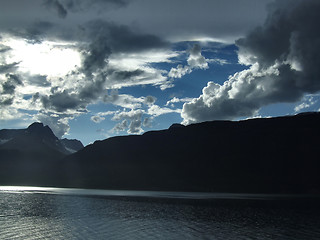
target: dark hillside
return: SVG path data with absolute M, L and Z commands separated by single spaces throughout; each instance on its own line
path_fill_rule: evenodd
M 167 130 L 148 132 L 140 136 L 130 136 L 114 137 L 103 141 L 99 141 L 68 157 L 61 162 L 67 186 L 97 188 L 165 190 L 182 191 L 252 192 L 297 193 L 320 193 L 320 159 L 318 151 L 318 141 L 320 134 L 320 113 L 311 113 L 295 116 L 261 119 L 254 119 L 236 122 L 228 121 L 217 121 L 201 123 L 183 127 L 175 125 Z

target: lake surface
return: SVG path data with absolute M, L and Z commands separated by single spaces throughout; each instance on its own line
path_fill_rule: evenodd
M 224 239 L 320 239 L 320 210 L 319 205 L 312 201 L 294 196 L 235 194 L 177 193 L 167 192 L 152 192 L 116 191 L 50 188 L 13 187 L 0 187 L 0 239 Z

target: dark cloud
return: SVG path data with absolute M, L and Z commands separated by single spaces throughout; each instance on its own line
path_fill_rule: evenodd
M 31 26 L 26 29 L 26 36 L 29 41 L 29 42 L 40 43 L 46 36 L 46 34 L 56 26 L 54 23 L 46 21 L 35 21 Z
M 63 5 L 61 4 L 59 0 L 45 0 L 44 4 L 45 4 L 46 7 L 52 9 L 56 12 L 59 17 L 64 18 L 66 17 L 68 12 L 67 11 Z
M 244 38 L 240 39 L 236 42 L 239 48 L 239 61 L 251 67 L 249 69 L 237 73 L 222 85 L 211 82 L 204 88 L 201 96 L 189 103 L 184 104 L 182 115 L 186 123 L 217 119 L 234 119 L 240 117 L 252 116 L 263 106 L 274 103 L 281 102 L 294 102 L 300 100 L 305 93 L 317 93 L 320 89 L 320 32 L 316 30 L 320 17 L 319 13 L 320 9 L 320 2 L 316 0 L 299 1 L 281 0 L 273 3 L 270 7 L 268 18 L 263 26 L 257 28 Z
M 95 79 L 89 80 L 85 86 L 81 88 L 81 89 L 79 92 L 79 96 L 78 96 L 81 101 L 85 101 L 86 102 L 91 103 L 91 101 L 95 100 L 102 96 L 105 92 L 106 90 L 104 86 L 106 79 L 106 75 L 102 73 L 97 77 Z
M 0 73 L 5 73 L 14 71 L 17 67 L 19 63 L 17 62 L 15 62 L 13 63 L 0 65 Z
M 14 89 L 15 91 L 16 86 L 11 83 L 7 81 L 8 82 L 3 83 L 2 86 L 2 94 L 14 94 Z
M 152 96 L 146 96 L 144 100 L 144 103 L 148 105 L 151 105 L 155 103 L 156 102 L 156 98 Z
M 272 0 L 261 0 L 257 1 L 251 0 L 230 0 L 226 1 L 216 0 L 188 0 L 180 1 L 164 0 L 160 1 L 156 0 L 141 1 L 121 0 L 30 0 L 2 0 L 0 11 L 0 29 L 26 29 L 36 20 L 59 23 L 70 28 L 76 28 L 83 23 L 91 19 L 99 17 L 128 26 L 135 26 L 140 28 L 141 32 L 154 34 L 166 39 L 190 40 L 196 37 L 204 37 L 222 39 L 231 42 L 243 35 L 247 31 L 263 21 L 266 14 L 264 8 L 266 3 Z M 48 14 L 49 11 L 54 14 Z
M 20 76 L 15 74 L 6 74 L 7 80 L 9 82 L 13 83 L 15 85 L 23 85 L 23 83 Z
M 14 98 L 12 97 L 0 97 L 0 106 L 8 106 L 12 105 Z
M 11 50 L 11 48 L 2 44 L 0 44 L 0 54 L 3 53 L 5 53 Z M 0 39 L 1 41 L 1 37 L 0 35 Z
M 23 85 L 23 83 L 19 76 L 14 74 L 5 74 L 6 80 L 2 82 L 0 82 L 0 105 L 3 106 L 8 106 L 12 105 L 15 98 L 15 90 L 18 85 Z
M 28 77 L 28 82 L 30 85 L 43 87 L 47 87 L 51 86 L 51 83 L 47 80 L 47 76 L 45 75 L 32 75 Z
M 97 38 L 92 41 L 89 45 L 87 49 L 83 52 L 83 59 L 82 68 L 81 70 L 87 75 L 85 76 L 90 76 L 95 72 L 98 70 L 102 69 L 107 65 L 108 59 L 111 53 L 111 50 L 108 43 L 108 39 L 103 37 L 104 36 L 97 36 Z
M 39 98 L 40 100 L 40 93 L 38 92 L 32 95 L 32 103 L 35 103 Z
M 217 0 L 186 0 L 180 1 L 164 0 L 160 1 L 156 0 L 150 0 L 146 1 L 131 1 L 129 7 L 121 9 L 121 16 L 117 12 L 111 13 L 111 18 L 121 23 L 135 22 L 142 29 L 146 32 L 152 33 L 176 41 L 180 41 L 189 40 L 197 38 L 206 37 L 225 40 L 231 42 L 240 37 L 246 32 L 251 29 L 264 20 L 266 13 L 264 8 L 266 3 L 270 2 L 270 0 L 261 0 L 257 1 L 247 0 L 229 0 L 225 1 Z
M 20 26 L 18 27 L 5 29 L 6 32 L 10 33 L 10 34 L 23 39 L 28 43 L 33 44 L 40 44 L 45 39 L 65 38 L 67 37 L 63 37 L 63 33 L 68 31 L 63 31 L 63 28 L 60 27 L 56 24 L 52 22 L 36 20 L 31 22 L 26 23 L 26 25 Z
M 105 118 L 100 116 L 92 116 L 91 119 L 93 122 L 98 123 L 103 122 L 101 121 L 105 120 Z
M 90 9 L 94 9 L 99 12 L 103 10 L 107 10 L 111 8 L 112 9 L 116 7 L 122 7 L 126 6 L 128 1 L 124 0 L 46 0 L 44 4 L 48 9 L 52 9 L 60 18 L 66 18 L 68 14 L 68 12 L 76 13 L 77 12 L 84 12 L 89 10 Z
M 157 37 L 152 35 L 142 34 L 135 33 L 126 26 L 121 26 L 102 20 L 95 20 L 83 25 L 81 34 L 84 40 L 88 42 L 88 46 L 83 46 L 82 55 L 82 71 L 88 76 L 97 71 L 101 70 L 107 66 L 109 57 L 112 53 L 129 52 L 136 52 L 149 50 L 153 49 L 164 48 L 168 43 Z M 130 72 L 122 71 L 115 71 L 114 74 L 121 80 L 127 77 L 132 77 L 140 75 L 144 72 L 140 70 Z
M 126 26 L 120 26 L 106 21 L 96 20 L 83 25 L 82 31 L 82 35 L 84 42 L 88 42 L 87 47 L 84 43 L 82 46 L 82 64 L 80 71 L 84 73 L 88 79 L 88 83 L 86 87 L 81 90 L 79 96 L 82 99 L 97 99 L 100 93 L 104 92 L 103 88 L 106 82 L 107 77 L 109 78 L 108 82 L 109 86 L 116 84 L 131 85 L 142 80 L 139 79 L 148 79 L 150 74 L 145 73 L 143 70 L 139 69 L 132 71 L 112 69 L 107 69 L 110 55 L 112 54 L 136 52 L 141 52 L 154 49 L 162 49 L 168 46 L 168 43 L 155 36 L 145 34 L 141 34 L 134 32 Z
M 53 94 L 49 96 L 43 96 L 41 97 L 41 101 L 45 109 L 49 109 L 55 110 L 59 112 L 64 112 L 71 109 L 71 110 L 75 110 L 81 107 L 82 102 L 79 99 L 78 95 L 77 94 L 73 94 L 67 93 L 69 92 L 65 90 L 62 92 L 56 92 Z
M 130 52 L 143 51 L 151 49 L 157 49 L 163 47 L 167 47 L 169 43 L 154 35 L 139 33 L 134 31 L 127 26 L 123 25 L 119 25 L 114 23 L 102 20 L 95 20 L 89 22 L 82 27 L 86 28 L 88 36 L 102 38 L 106 41 L 108 41 L 110 46 L 112 47 L 113 52 Z
M 13 95 L 15 93 L 15 89 L 17 85 L 23 85 L 23 83 L 19 76 L 18 75 L 10 74 L 6 74 L 6 81 L 5 81 L 1 84 L 2 90 L 2 94 L 6 94 Z
M 48 110 L 53 110 L 57 111 L 61 113 L 68 110 L 72 110 L 78 112 L 85 111 L 86 106 L 91 103 L 95 101 L 104 95 L 105 89 L 104 85 L 106 77 L 102 75 L 93 79 L 85 84 L 74 91 L 69 89 L 61 90 L 56 87 L 51 88 L 51 95 L 42 96 L 40 98 L 44 108 Z
M 102 20 L 94 20 L 87 23 L 82 26 L 83 33 L 94 45 L 109 46 L 113 53 L 126 52 L 136 52 L 162 48 L 168 47 L 169 43 L 158 37 L 154 35 L 147 34 L 141 33 L 134 31 L 127 26 L 123 25 L 119 25 L 114 23 Z M 105 49 L 105 47 L 99 47 L 99 49 Z
M 121 81 L 122 80 L 128 80 L 134 77 L 137 77 L 143 75 L 145 72 L 143 70 L 137 69 L 133 71 L 115 71 L 113 74 L 114 78 Z

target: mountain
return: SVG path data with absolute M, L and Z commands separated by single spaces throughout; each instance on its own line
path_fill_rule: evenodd
M 0 130 L 0 185 L 23 185 L 115 189 L 143 190 L 182 191 L 262 193 L 313 193 L 320 194 L 320 159 L 319 155 L 320 119 L 320 113 L 306 113 L 298 115 L 273 118 L 264 118 L 239 121 L 212 121 L 185 126 L 178 124 L 174 124 L 167 130 L 146 132 L 142 135 L 123 136 L 113 137 L 102 141 L 98 141 L 84 148 L 78 140 L 57 139 L 50 128 L 40 123 L 34 123 L 26 129 L 14 130 Z M 70 150 L 78 151 L 70 155 Z
M 83 146 L 81 142 L 77 140 L 62 139 L 58 139 L 54 134 L 52 130 L 47 126 L 45 126 L 41 123 L 35 122 L 26 129 L 11 130 L 7 129 L 0 130 L 0 149 L 10 149 L 19 151 L 36 152 L 47 152 L 51 154 L 46 154 L 50 158 L 54 155 L 67 155 L 75 152 L 83 148 Z
M 71 139 L 63 138 L 65 139 L 61 139 L 60 141 L 65 148 L 69 153 L 74 153 L 80 150 L 84 147 L 82 143 L 81 142 L 81 141 L 75 139 Z
M 319 152 L 320 122 L 320 113 L 310 113 L 283 117 L 254 119 L 239 121 L 216 121 L 194 124 L 187 126 L 176 124 L 166 130 L 146 132 L 142 135 L 113 137 L 102 141 L 97 141 L 74 154 L 68 156 L 60 162 L 60 176 L 64 186 L 90 188 L 150 190 L 190 191 L 233 192 L 268 193 L 320 193 L 320 161 Z
M 57 138 L 49 127 L 45 126 L 41 123 L 33 123 L 28 128 L 15 130 L 6 129 L 0 130 L 0 184 L 10 183 L 10 184 L 21 184 L 26 180 L 30 181 L 29 183 L 41 184 L 41 180 L 50 176 L 51 180 L 55 178 L 51 170 L 56 166 L 58 160 L 63 158 L 67 155 L 75 152 L 83 147 L 82 142 L 75 140 L 61 140 Z

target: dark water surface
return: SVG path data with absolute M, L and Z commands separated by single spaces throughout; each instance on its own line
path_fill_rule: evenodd
M 70 189 L 38 188 L 0 187 L 0 239 L 224 239 L 320 239 L 320 209 L 318 205 L 306 200 L 291 201 L 283 196 L 279 198 L 267 195 L 216 194 L 211 195 L 190 193 L 141 192 L 125 191 L 93 191 Z

